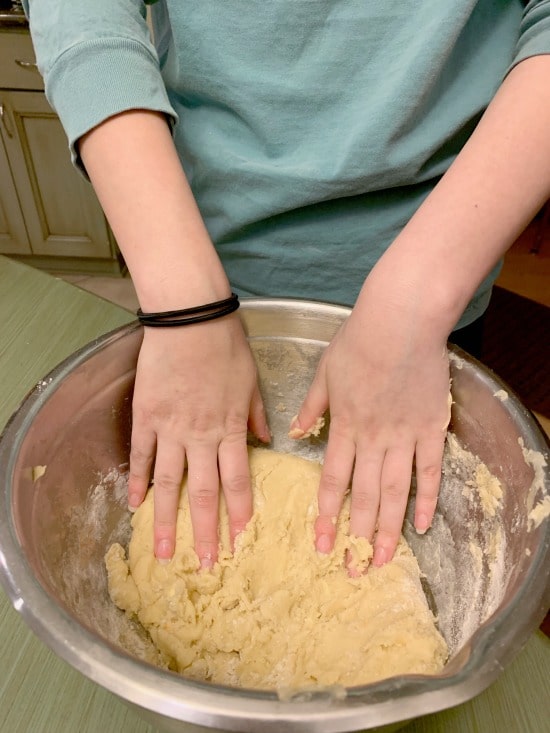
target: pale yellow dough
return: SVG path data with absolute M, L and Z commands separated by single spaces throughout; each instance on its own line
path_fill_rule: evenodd
M 350 578 L 343 564 L 348 548 L 357 563 L 367 566 L 373 550 L 367 541 L 348 538 L 349 498 L 338 521 L 336 548 L 326 557 L 314 551 L 314 525 L 320 464 L 265 449 L 250 449 L 250 464 L 254 487 L 255 515 L 239 538 L 234 556 L 228 549 L 228 525 L 223 501 L 221 509 L 221 553 L 212 571 L 198 571 L 198 561 L 192 546 L 192 533 L 186 495 L 183 491 L 178 514 L 177 545 L 174 560 L 163 566 L 153 556 L 153 491 L 132 518 L 133 531 L 127 564 L 121 545 L 112 545 L 106 556 L 110 594 L 116 605 L 138 618 L 173 668 L 188 677 L 230 685 L 266 689 L 293 689 L 315 685 L 358 685 L 400 674 L 413 673 L 430 674 L 440 672 L 447 658 L 447 647 L 437 628 L 422 591 L 418 565 L 407 544 L 401 539 L 394 561 L 379 569 L 372 567 L 360 578 Z

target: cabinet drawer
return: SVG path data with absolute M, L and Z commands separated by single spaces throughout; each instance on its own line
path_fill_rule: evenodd
M 0 32 L 0 87 L 10 89 L 43 90 L 43 81 L 35 63 L 35 56 L 29 32 L 9 31 Z

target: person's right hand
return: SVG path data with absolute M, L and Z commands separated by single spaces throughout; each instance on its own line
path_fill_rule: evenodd
M 256 368 L 238 314 L 233 314 L 210 322 L 173 328 L 146 328 L 139 356 L 133 401 L 133 417 L 128 494 L 130 508 L 135 510 L 143 501 L 154 465 L 153 476 L 155 497 L 154 542 L 155 556 L 162 561 L 168 561 L 174 553 L 177 509 L 184 468 L 188 473 L 188 492 L 195 547 L 202 568 L 212 567 L 218 556 L 218 494 L 221 483 L 227 506 L 232 547 L 238 533 L 244 529 L 252 514 L 252 499 L 247 450 L 247 427 L 262 441 L 269 442 L 270 435 L 258 386 Z
M 204 568 L 215 562 L 218 550 L 218 495 L 220 480 L 227 500 L 232 541 L 251 516 L 252 504 L 246 444 L 247 425 L 262 440 L 268 442 L 270 438 L 257 385 L 255 365 L 237 313 L 216 320 L 177 327 L 158 329 L 146 327 L 138 363 L 134 396 L 129 488 L 129 506 L 137 508 L 145 496 L 152 466 L 155 485 L 155 555 L 162 560 L 171 559 L 174 550 L 176 510 L 185 465 L 188 470 L 191 513 L 196 551 Z M 142 310 L 152 313 L 184 309 L 228 298 L 230 285 L 187 180 L 164 113 L 132 108 L 104 120 L 77 141 L 80 155 L 127 264 Z

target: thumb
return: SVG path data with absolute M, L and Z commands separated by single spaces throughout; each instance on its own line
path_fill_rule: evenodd
M 299 413 L 291 420 L 288 436 L 295 439 L 300 439 L 308 437 L 314 433 L 318 435 L 318 431 L 323 425 L 317 426 L 318 420 L 323 416 L 329 405 L 329 399 L 324 364 L 323 360 L 318 369 L 314 379 L 300 409 Z

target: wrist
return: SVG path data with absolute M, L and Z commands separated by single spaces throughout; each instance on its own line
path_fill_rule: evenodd
M 141 309 L 145 312 L 161 312 L 191 308 L 218 301 L 230 297 L 232 289 L 220 263 L 217 267 L 199 267 L 187 262 L 168 264 L 164 261 L 152 263 L 151 267 L 146 269 L 140 266 L 139 271 L 129 267 Z
M 450 267 L 436 255 L 428 256 L 414 248 L 401 247 L 397 239 L 372 270 L 365 282 L 356 305 L 367 312 L 374 306 L 377 312 L 390 319 L 397 317 L 409 326 L 408 328 L 418 334 L 423 331 L 429 341 L 435 340 L 445 342 L 467 306 L 475 290 L 471 280 L 463 280 L 454 268 Z

